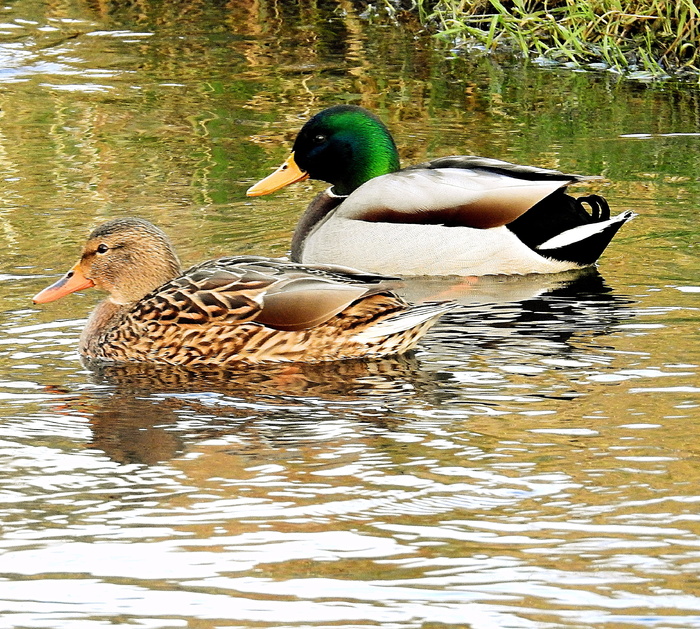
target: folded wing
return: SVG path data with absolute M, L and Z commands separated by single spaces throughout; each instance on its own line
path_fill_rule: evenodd
M 277 330 L 295 331 L 313 328 L 327 321 L 359 299 L 385 290 L 379 285 L 386 277 L 332 266 L 309 269 L 300 264 L 243 257 L 239 258 L 223 258 L 194 267 L 181 277 L 166 284 L 139 302 L 131 314 L 132 318 L 167 325 L 202 327 L 213 325 L 255 322 Z
M 369 180 L 349 196 L 338 209 L 338 217 L 374 222 L 436 224 L 451 226 L 463 226 L 483 229 L 497 227 L 510 223 L 547 196 L 582 178 L 551 170 L 516 165 L 501 161 L 469 156 L 458 156 L 439 159 Z

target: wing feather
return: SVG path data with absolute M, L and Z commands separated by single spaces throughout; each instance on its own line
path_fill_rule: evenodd
M 533 178 L 531 172 L 528 179 L 495 169 L 450 167 L 446 168 L 411 168 L 371 179 L 356 190 L 342 203 L 336 214 L 345 218 L 376 222 L 435 224 L 478 228 L 483 229 L 497 227 L 510 223 L 540 201 L 561 188 L 577 180 L 573 177 L 550 171 L 551 177 Z
M 343 284 L 320 278 L 296 278 L 278 286 L 264 295 L 263 307 L 255 320 L 278 330 L 295 330 L 308 329 L 326 322 L 358 299 L 371 293 L 366 286 Z
M 333 265 L 313 267 L 285 261 L 250 257 L 228 257 L 208 262 L 191 268 L 182 276 L 169 282 L 138 302 L 129 314 L 130 321 L 148 322 L 153 333 L 161 326 L 187 326 L 201 329 L 202 333 L 210 326 L 255 322 L 274 329 L 292 331 L 308 329 L 324 323 L 359 299 L 386 290 L 382 282 L 391 278 Z

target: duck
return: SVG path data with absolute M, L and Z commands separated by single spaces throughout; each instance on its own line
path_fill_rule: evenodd
M 91 313 L 79 340 L 79 353 L 90 363 L 150 362 L 190 367 L 287 362 L 315 362 L 388 356 L 412 350 L 423 335 L 454 304 L 439 302 L 411 305 L 390 289 L 390 278 L 339 266 L 309 265 L 255 256 L 228 256 L 206 261 L 184 271 L 167 234 L 146 220 L 131 217 L 113 219 L 93 229 L 78 261 L 63 277 L 34 296 L 34 304 L 44 304 L 92 287 L 108 292 L 108 296 Z
M 629 210 L 611 218 L 609 205 L 603 197 L 593 194 L 576 198 L 566 193 L 567 186 L 594 178 L 476 156 L 448 156 L 401 169 L 396 143 L 386 125 L 372 112 L 355 105 L 335 105 L 316 114 L 304 124 L 294 141 L 291 154 L 277 170 L 247 189 L 247 196 L 267 195 L 290 184 L 310 178 L 332 184 L 314 198 L 298 222 L 291 243 L 291 260 L 303 263 L 348 265 L 377 273 L 401 275 L 456 275 L 460 276 L 515 275 L 572 271 L 594 265 L 620 227 L 636 214 Z

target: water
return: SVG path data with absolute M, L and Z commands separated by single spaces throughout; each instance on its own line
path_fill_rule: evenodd
M 698 303 L 697 209 L 700 195 L 700 97 L 695 87 L 620 82 L 615 76 L 523 68 L 504 59 L 458 58 L 409 24 L 369 23 L 350 0 L 309 3 L 54 3 L 20 0 L 4 7 L 0 19 L 0 287 L 4 307 L 0 319 L 0 527 L 0 627 L 410 627 L 537 628 L 700 627 L 700 528 Z M 304 183 L 264 199 L 246 199 L 245 189 L 284 159 L 297 129 L 310 114 L 339 101 L 372 107 L 390 124 L 405 163 L 453 153 L 472 153 L 604 177 L 581 191 L 603 193 L 616 212 L 633 208 L 640 216 L 624 227 L 593 273 L 568 277 L 413 282 L 403 290 L 410 296 L 451 295 L 464 304 L 432 331 L 415 355 L 375 362 L 187 374 L 170 368 L 84 370 L 75 353 L 80 327 L 99 295 L 87 292 L 38 309 L 29 297 L 72 264 L 89 229 L 106 218 L 137 214 L 168 230 L 186 264 L 222 253 L 286 254 L 294 221 L 320 184 Z

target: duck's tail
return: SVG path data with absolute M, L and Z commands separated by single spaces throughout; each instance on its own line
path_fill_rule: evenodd
M 635 216 L 634 212 L 628 211 L 611 218 L 607 201 L 599 195 L 589 195 L 576 198 L 567 194 L 561 189 L 538 203 L 507 226 L 520 240 L 534 251 L 549 258 L 582 266 L 587 266 L 595 263 L 623 224 Z
M 631 211 L 626 211 L 614 217 L 585 224 L 569 229 L 546 240 L 535 248 L 538 252 L 547 257 L 574 262 L 583 266 L 594 264 L 603 252 L 622 225 L 637 215 Z
M 389 353 L 388 347 L 391 347 L 391 353 L 399 353 L 413 349 L 418 342 L 443 314 L 455 308 L 457 304 L 453 302 L 426 302 L 421 304 L 413 305 L 404 310 L 369 327 L 354 336 L 352 340 L 364 345 L 374 345 L 380 353 Z

